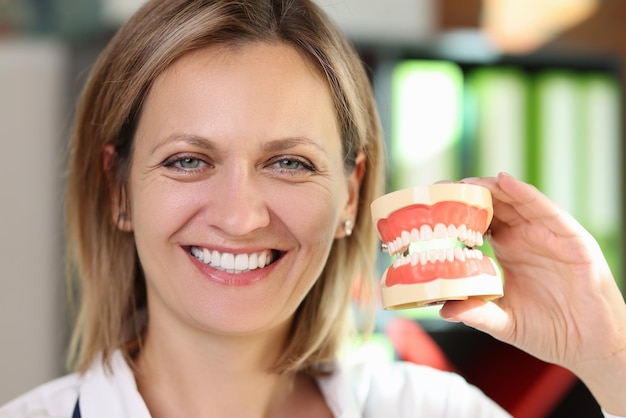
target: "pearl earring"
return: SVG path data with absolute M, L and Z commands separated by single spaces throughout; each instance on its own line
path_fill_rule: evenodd
M 343 223 L 343 225 L 344 231 L 347 237 L 351 236 L 353 231 L 352 226 L 352 222 L 350 219 L 346 219 Z

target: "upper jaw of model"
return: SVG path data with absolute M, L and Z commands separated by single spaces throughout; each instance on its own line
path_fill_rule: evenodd
M 387 309 L 399 309 L 429 305 L 446 301 L 471 297 L 495 298 L 502 295 L 502 285 L 498 268 L 493 261 L 476 248 L 483 244 L 483 235 L 487 231 L 493 215 L 491 195 L 488 189 L 475 185 L 452 183 L 445 183 L 399 190 L 383 196 L 372 203 L 371 208 L 373 221 L 385 248 L 395 259 L 392 265 L 386 270 L 381 283 L 382 306 Z

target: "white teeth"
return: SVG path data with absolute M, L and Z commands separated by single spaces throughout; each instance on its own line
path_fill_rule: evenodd
M 450 262 L 454 261 L 454 249 L 452 248 L 448 248 L 444 251 L 446 251 L 446 260 Z
M 433 233 L 433 238 L 436 239 L 440 239 L 447 238 L 447 227 L 440 223 L 436 224 Z
M 476 231 L 468 229 L 466 225 L 446 225 L 439 223 L 433 229 L 428 225 L 423 225 L 418 229 L 414 228 L 410 231 L 402 231 L 399 237 L 385 244 L 387 253 L 397 256 L 394 262 L 395 267 L 410 263 L 413 265 L 447 261 L 452 262 L 456 260 L 463 262 L 469 259 L 482 260 L 483 256 L 482 252 L 475 248 L 483 245 L 484 241 L 482 234 Z M 454 244 L 457 240 L 464 244 L 465 249 Z M 410 256 L 402 255 L 410 248 Z M 261 256 L 259 256 L 259 266 L 261 266 Z M 247 262 L 251 264 L 251 256 Z
M 466 260 L 464 252 L 460 247 L 456 247 L 454 250 L 454 257 L 460 261 L 463 262 Z
M 466 225 L 462 224 L 457 228 L 458 238 L 460 241 L 464 241 L 467 240 L 467 229 Z
M 395 268 L 409 263 L 414 266 L 418 264 L 425 265 L 428 263 L 443 262 L 445 261 L 450 262 L 456 261 L 464 262 L 471 259 L 482 260 L 483 256 L 482 252 L 480 250 L 456 247 L 454 248 L 450 248 L 432 249 L 413 253 L 406 257 L 398 257 L 395 259 L 393 264 Z
M 452 262 L 456 260 L 462 262 L 471 259 L 481 260 L 483 258 L 483 254 L 479 250 L 467 248 L 456 247 L 454 248 L 444 248 L 425 250 L 412 253 L 408 256 L 402 257 L 397 257 L 393 262 L 393 266 L 397 268 L 404 265 L 411 264 L 412 266 L 421 265 L 425 265 L 428 263 L 445 262 L 443 261 Z
M 230 253 L 223 253 L 220 260 L 220 267 L 221 267 L 226 270 L 232 270 L 234 267 L 234 254 Z
M 402 245 L 404 246 L 408 246 L 410 243 L 410 233 L 407 231 L 402 231 L 401 235 Z
M 253 253 L 248 256 L 248 268 L 251 270 L 256 269 L 258 266 L 258 255 L 255 253 Z
M 196 247 L 191 247 L 191 251 L 192 255 L 198 259 L 200 259 L 202 256 L 203 258 L 203 251 L 200 249 Z
M 437 260 L 437 250 L 428 250 L 428 259 L 433 261 Z
M 464 238 L 461 238 L 460 233 L 458 239 L 462 242 L 469 247 L 474 247 L 479 246 L 483 244 L 483 239 L 482 234 L 478 233 L 477 231 L 471 230 L 467 230 Z
M 433 239 L 433 233 L 432 228 L 428 225 L 423 225 L 420 229 L 420 238 L 425 241 Z
M 212 267 L 232 273 L 240 273 L 264 267 L 271 263 L 271 251 L 267 250 L 259 252 L 247 254 L 242 253 L 238 254 L 228 253 L 221 253 L 216 250 L 211 251 L 206 248 L 191 247 L 190 251 L 193 256 L 204 264 L 210 264 Z
M 385 244 L 386 250 L 389 254 L 394 255 L 403 252 L 413 243 L 422 241 L 441 240 L 447 239 L 454 240 L 458 240 L 467 246 L 472 248 L 484 245 L 484 240 L 482 234 L 476 231 L 469 229 L 463 224 L 458 227 L 452 224 L 447 226 L 440 223 L 435 225 L 434 229 L 427 225 L 422 225 L 419 230 L 415 228 L 410 231 L 402 231 L 399 237 Z
M 264 252 L 258 254 L 258 267 L 261 268 L 265 267 L 268 264 L 270 264 L 270 262 L 268 254 Z
M 442 262 L 446 260 L 446 250 L 445 248 L 441 248 L 437 250 L 437 260 L 441 262 Z
M 249 258 L 247 254 L 237 254 L 234 258 L 234 268 L 237 270 L 244 270 L 248 269 L 248 264 Z

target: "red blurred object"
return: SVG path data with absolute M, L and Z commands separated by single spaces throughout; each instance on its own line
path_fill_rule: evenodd
M 577 382 L 577 378 L 569 371 L 558 366 L 543 362 L 512 346 L 496 341 L 481 347 L 468 364 L 454 365 L 434 339 L 416 321 L 398 316 L 389 323 L 386 332 L 400 359 L 446 371 L 452 371 L 461 375 L 469 382 L 480 388 L 484 393 L 517 418 L 534 418 L 548 416 Z
M 440 370 L 457 372 L 440 347 L 416 321 L 407 318 L 397 317 L 392 320 L 387 326 L 386 333 L 395 349 L 400 359 L 414 363 L 429 366 Z

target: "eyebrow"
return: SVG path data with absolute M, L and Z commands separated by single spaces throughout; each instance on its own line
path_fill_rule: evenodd
M 327 150 L 314 140 L 306 137 L 289 137 L 285 138 L 277 139 L 268 142 L 263 145 L 262 149 L 267 152 L 280 152 L 302 145 L 311 146 L 326 154 L 328 154 Z M 154 154 L 160 148 L 172 142 L 184 142 L 208 151 L 213 151 L 217 150 L 217 146 L 208 138 L 195 135 L 185 134 L 175 134 L 167 137 L 152 148 L 151 153 Z
M 284 151 L 297 146 L 301 145 L 312 146 L 325 154 L 328 154 L 327 150 L 318 143 L 310 138 L 304 137 L 289 137 L 287 138 L 277 139 L 268 142 L 264 144 L 263 149 L 268 152 L 277 152 Z
M 154 154 L 161 147 L 173 142 L 184 142 L 190 145 L 192 145 L 208 151 L 213 151 L 217 149 L 217 148 L 210 139 L 203 137 L 194 135 L 186 134 L 173 134 L 165 138 L 160 142 L 153 147 L 150 154 Z

